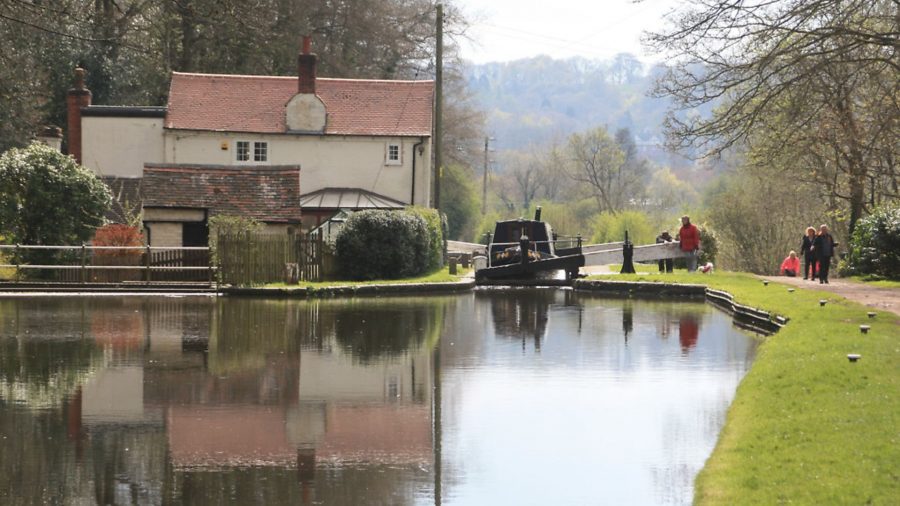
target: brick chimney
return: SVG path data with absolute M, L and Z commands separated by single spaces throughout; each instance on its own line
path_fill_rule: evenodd
M 311 37 L 307 35 L 303 37 L 302 52 L 298 57 L 298 93 L 303 94 L 316 94 L 316 55 L 311 53 Z
M 74 87 L 67 92 L 67 146 L 68 154 L 74 157 L 79 164 L 82 162 L 81 108 L 90 106 L 92 97 L 91 91 L 86 88 L 84 84 L 85 69 L 78 67 L 74 71 Z
M 39 141 L 49 146 L 57 151 L 61 151 L 62 137 L 62 131 L 60 128 L 53 125 L 49 125 L 44 127 L 37 133 L 36 138 Z

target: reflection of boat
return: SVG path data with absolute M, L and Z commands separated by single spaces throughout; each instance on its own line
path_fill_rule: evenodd
M 494 279 L 524 278 L 533 277 L 538 274 L 564 270 L 570 279 L 577 275 L 578 269 L 584 262 L 581 252 L 580 239 L 576 241 L 567 241 L 566 247 L 561 247 L 549 224 L 540 220 L 542 208 L 538 207 L 533 220 L 522 219 L 501 221 L 496 222 L 495 230 L 488 248 L 488 267 L 477 270 L 476 276 L 479 280 Z

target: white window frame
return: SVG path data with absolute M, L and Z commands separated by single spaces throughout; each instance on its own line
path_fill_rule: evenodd
M 234 160 L 236 164 L 247 164 L 251 165 L 256 164 L 267 164 L 269 159 L 269 150 L 268 141 L 254 140 L 249 140 L 241 139 L 234 142 L 235 157 Z M 245 143 L 247 146 L 246 159 L 240 159 L 241 154 L 239 147 L 240 143 Z M 261 146 L 265 155 L 265 159 L 261 160 L 257 160 L 257 154 Z
M 387 142 L 385 149 L 385 165 L 402 165 L 403 161 L 403 149 L 401 142 Z M 392 160 L 391 155 L 392 148 L 396 148 L 396 152 L 397 158 Z

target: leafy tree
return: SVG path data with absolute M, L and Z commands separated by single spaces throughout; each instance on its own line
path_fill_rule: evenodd
M 78 244 L 91 238 L 96 228 L 103 224 L 104 216 L 111 204 L 110 190 L 89 170 L 79 165 L 71 158 L 41 143 L 33 143 L 26 148 L 13 148 L 0 155 L 0 232 L 8 242 L 32 245 L 63 245 Z
M 860 221 L 852 236 L 846 266 L 842 271 L 853 274 L 874 275 L 892 279 L 900 279 L 900 206 L 894 205 L 877 209 L 869 216 Z
M 457 165 L 445 166 L 441 186 L 441 210 L 447 216 L 449 238 L 469 241 L 473 235 L 480 210 L 480 202 L 479 193 L 473 182 L 474 175 L 468 168 Z

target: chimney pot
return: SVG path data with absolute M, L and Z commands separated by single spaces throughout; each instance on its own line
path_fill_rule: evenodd
M 74 72 L 74 87 L 68 91 L 66 99 L 67 105 L 67 148 L 68 154 L 74 157 L 76 161 L 80 164 L 82 160 L 81 108 L 91 106 L 92 94 L 84 85 L 85 70 L 81 67 L 77 67 Z
M 307 35 L 303 39 L 303 45 L 302 52 L 298 57 L 298 93 L 303 94 L 316 94 L 316 55 L 310 52 L 311 46 L 311 37 Z

